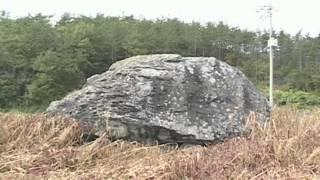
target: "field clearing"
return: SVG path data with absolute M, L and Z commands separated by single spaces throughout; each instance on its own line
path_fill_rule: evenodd
M 248 124 L 253 130 L 249 136 L 231 139 L 219 144 L 206 147 L 194 147 L 183 149 L 175 149 L 167 152 L 163 152 L 164 146 L 145 146 L 138 143 L 122 141 L 111 142 L 105 135 L 92 142 L 83 144 L 80 138 L 84 128 L 72 120 L 60 118 L 49 118 L 42 114 L 31 114 L 9 113 L 0 114 L 0 179 L 137 179 L 272 179 L 320 179 L 320 109 L 306 110 L 299 110 L 287 107 L 276 108 L 272 116 L 272 120 L 266 127 L 261 127 L 255 123 L 254 115 L 248 118 Z

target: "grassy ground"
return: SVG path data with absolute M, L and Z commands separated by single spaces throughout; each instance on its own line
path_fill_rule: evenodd
M 279 108 L 274 111 L 271 123 L 264 128 L 256 125 L 254 115 L 248 119 L 248 123 L 253 129 L 251 136 L 232 139 L 220 144 L 206 148 L 198 147 L 163 152 L 160 146 L 147 147 L 137 143 L 130 143 L 122 141 L 110 142 L 106 137 L 102 137 L 90 143 L 82 144 L 80 138 L 83 127 L 69 119 L 55 118 L 47 118 L 43 115 L 39 114 L 30 115 L 15 113 L 0 114 L 0 179 L 137 179 L 320 179 L 320 110 L 300 111 L 289 108 Z

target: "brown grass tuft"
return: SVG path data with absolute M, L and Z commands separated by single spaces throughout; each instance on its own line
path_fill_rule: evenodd
M 145 146 L 140 143 L 120 141 L 111 142 L 105 135 L 90 143 L 82 144 L 81 137 L 86 130 L 84 126 L 70 119 L 62 118 L 49 118 L 41 114 L 0 114 L 0 179 L 137 179 L 320 179 L 320 110 L 302 111 L 291 108 L 280 108 L 273 111 L 272 120 L 267 126 L 262 127 L 257 124 L 253 115 L 249 118 L 248 123 L 252 130 L 251 134 L 247 137 L 235 138 L 207 148 L 198 147 L 176 150 L 164 153 L 161 146 Z

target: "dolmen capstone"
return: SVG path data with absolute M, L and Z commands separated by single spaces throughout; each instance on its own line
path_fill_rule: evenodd
M 90 77 L 82 88 L 69 94 L 61 100 L 52 102 L 46 111 L 47 114 L 68 116 L 87 124 L 97 136 L 107 132 L 112 139 L 123 139 L 141 142 L 178 143 L 197 144 L 207 142 L 215 142 L 247 133 L 246 119 L 250 113 L 254 113 L 259 123 L 268 122 L 270 111 L 267 99 L 259 92 L 240 70 L 212 57 L 184 57 L 174 54 L 160 54 L 158 55 L 144 55 L 132 57 L 115 63 L 106 72 Z

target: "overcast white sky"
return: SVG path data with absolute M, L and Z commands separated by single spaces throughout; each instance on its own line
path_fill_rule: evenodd
M 133 15 L 139 18 L 154 19 L 164 17 L 176 17 L 187 22 L 194 20 L 204 23 L 209 21 L 214 22 L 222 21 L 232 26 L 236 26 L 244 29 L 255 30 L 259 29 L 261 30 L 267 27 L 267 21 L 259 18 L 260 16 L 256 11 L 263 5 L 269 4 L 270 0 L 0 0 L 0 10 L 9 11 L 13 17 L 23 16 L 29 14 L 42 13 L 46 15 L 55 15 L 59 18 L 65 11 L 76 15 L 80 14 L 93 16 L 97 13 L 102 13 L 106 15 L 118 16 L 127 15 Z M 277 31 L 282 30 L 294 34 L 302 29 L 303 34 L 309 33 L 313 36 L 320 34 L 320 24 L 318 20 L 320 16 L 320 0 L 273 0 L 273 5 L 276 10 L 274 17 L 274 26 Z

